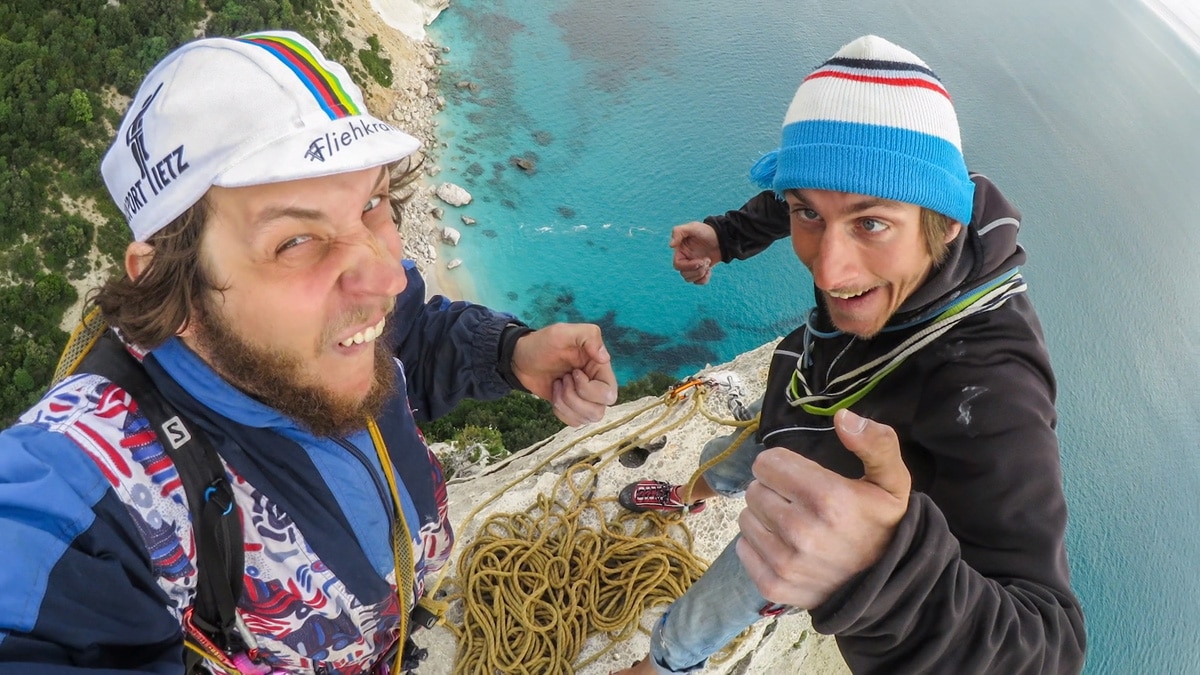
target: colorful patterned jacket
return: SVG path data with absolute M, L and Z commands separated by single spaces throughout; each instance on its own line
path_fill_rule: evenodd
M 181 481 L 138 405 L 125 391 L 98 375 L 79 373 L 62 381 L 0 437 L 0 536 L 5 554 L 0 569 L 0 672 L 131 671 L 177 673 L 183 668 L 181 618 L 193 600 L 197 579 L 192 530 Z M 372 673 L 397 639 L 399 611 L 390 528 L 392 503 L 375 449 L 366 430 L 338 439 L 314 437 L 284 416 L 230 386 L 178 340 L 173 339 L 148 354 L 142 363 L 164 396 L 212 440 L 231 478 L 245 542 L 244 592 L 237 606 L 245 637 L 262 672 Z M 464 397 L 494 398 L 511 390 L 496 369 L 500 334 L 513 318 L 476 305 L 436 298 L 425 304 L 423 281 L 409 264 L 409 283 L 392 320 L 399 388 L 377 420 L 394 466 L 415 555 L 414 599 L 422 594 L 430 575 L 447 563 L 453 542 L 443 477 L 416 424 L 445 413 Z

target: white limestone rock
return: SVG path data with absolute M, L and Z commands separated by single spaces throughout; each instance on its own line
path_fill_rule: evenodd
M 446 182 L 439 185 L 436 190 L 437 197 L 449 205 L 458 207 L 468 204 L 472 201 L 472 197 L 467 190 L 453 183 Z
M 449 513 L 457 538 L 450 573 L 454 573 L 460 551 L 465 550 L 479 533 L 479 526 L 492 514 L 528 512 L 540 494 L 547 494 L 572 462 L 627 438 L 661 411 L 656 410 L 592 438 L 588 434 L 653 402 L 648 398 L 612 407 L 601 422 L 576 429 L 565 428 L 540 447 L 536 445 L 491 466 L 467 469 L 448 482 Z M 808 613 L 797 612 L 759 621 L 733 657 L 721 663 L 710 662 L 703 675 L 733 675 L 743 673 L 811 673 L 815 675 L 845 675 L 849 672 L 832 637 L 814 633 Z M 651 453 L 642 466 L 630 469 L 615 461 L 607 465 L 592 488 L 597 497 L 614 497 L 628 482 L 651 477 L 683 484 L 697 468 L 699 452 L 708 439 L 734 430 L 697 414 L 665 434 L 665 445 Z M 769 360 L 776 342 L 772 342 L 723 364 L 700 371 L 699 376 L 716 381 L 720 386 L 711 389 L 704 406 L 721 418 L 732 418 L 732 394 L 748 404 L 762 394 Z M 699 557 L 712 561 L 738 532 L 737 518 L 745 503 L 739 499 L 714 499 L 703 513 L 685 520 L 694 537 L 693 550 Z M 434 673 L 452 673 L 457 644 L 453 634 L 443 626 L 417 632 L 413 639 L 430 654 L 421 669 Z M 637 631 L 602 658 L 577 671 L 577 675 L 604 675 L 640 659 L 647 653 L 649 637 Z M 606 636 L 594 636 L 585 644 L 583 656 L 609 645 Z M 647 611 L 642 624 L 648 629 L 666 607 Z M 461 600 L 452 604 L 451 615 L 461 623 Z M 572 442 L 579 442 L 560 458 L 554 455 Z M 468 521 L 464 519 L 482 504 L 483 508 Z

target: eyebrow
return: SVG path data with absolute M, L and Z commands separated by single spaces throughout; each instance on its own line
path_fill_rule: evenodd
M 285 218 L 314 221 L 324 219 L 325 213 L 319 210 L 288 206 L 286 207 L 270 207 L 264 210 L 254 222 L 254 229 L 258 231 L 265 230 L 273 221 Z
M 326 218 L 325 212 L 319 210 L 292 206 L 273 206 L 267 208 L 254 219 L 251 231 L 256 234 L 266 231 L 275 220 L 287 218 L 310 221 L 318 221 Z M 380 168 L 380 173 L 371 191 L 377 191 L 385 182 L 390 173 L 386 165 Z

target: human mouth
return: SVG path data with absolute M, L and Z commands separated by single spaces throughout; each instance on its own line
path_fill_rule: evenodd
M 386 322 L 386 316 L 380 319 L 375 325 L 366 328 L 339 342 L 338 344 L 343 347 L 350 347 L 374 341 L 378 337 L 383 334 L 384 327 Z
M 835 299 L 842 300 L 852 300 L 860 297 L 874 290 L 874 288 L 864 289 L 866 290 L 853 291 L 831 290 L 825 291 L 827 295 Z

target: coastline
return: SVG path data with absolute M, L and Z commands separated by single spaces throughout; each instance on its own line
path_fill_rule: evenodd
M 442 48 L 427 37 L 415 38 L 408 33 L 416 33 L 416 27 L 406 23 L 401 27 L 387 22 L 377 0 L 345 0 L 333 6 L 343 19 L 345 37 L 358 49 L 367 47 L 367 37 L 376 36 L 385 55 L 391 62 L 393 85 L 385 88 L 372 80 L 361 82 L 368 107 L 375 115 L 421 140 L 424 159 L 422 175 L 414 184 L 409 201 L 403 206 L 400 229 L 405 241 L 405 255 L 415 262 L 427 285 L 427 298 L 440 293 L 452 300 L 473 300 L 474 282 L 464 265 L 450 271 L 441 257 L 441 231 L 445 224 L 434 215 L 434 209 L 443 205 L 434 193 L 437 183 L 433 178 L 441 171 L 436 162 L 437 151 L 442 147 L 436 134 L 435 114 L 445 107 L 445 101 L 438 93 Z M 412 5 L 405 16 L 434 18 L 441 11 L 435 0 L 396 2 L 385 2 L 393 17 L 401 5 Z M 424 35 L 423 24 L 419 32 Z

